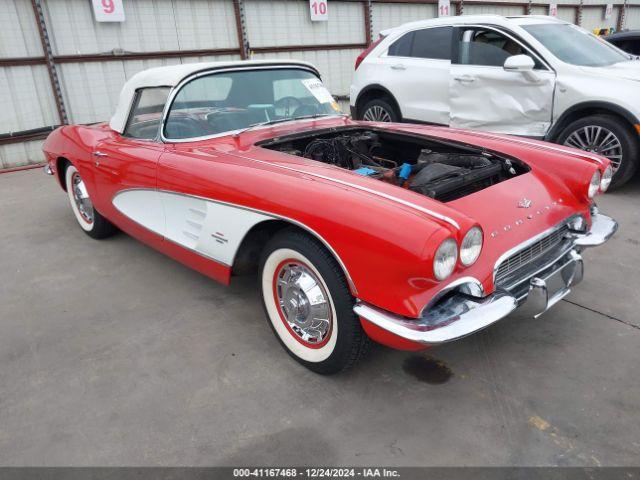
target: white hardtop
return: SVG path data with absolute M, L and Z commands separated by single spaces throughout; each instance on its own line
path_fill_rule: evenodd
M 116 110 L 109 123 L 111 129 L 120 133 L 124 131 L 136 91 L 143 88 L 162 87 L 174 87 L 187 77 L 197 73 L 212 70 L 231 68 L 240 68 L 268 66 L 301 66 L 317 71 L 311 63 L 295 60 L 238 60 L 236 61 L 192 63 L 151 68 L 140 72 L 131 77 L 122 88 Z

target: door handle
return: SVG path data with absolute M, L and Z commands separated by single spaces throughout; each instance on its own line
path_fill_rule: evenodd
M 100 151 L 95 151 L 91 154 L 96 158 L 95 163 L 94 161 L 96 167 L 100 167 L 100 163 L 99 158 L 109 156 L 105 153 Z
M 406 66 L 402 64 L 396 64 L 391 66 L 391 69 L 396 70 L 406 70 Z
M 463 83 L 471 83 L 475 81 L 475 78 L 472 77 L 468 75 L 464 75 L 460 77 L 454 77 L 454 80 Z

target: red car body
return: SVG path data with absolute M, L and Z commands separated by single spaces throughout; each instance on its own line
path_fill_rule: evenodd
M 66 190 L 63 168 L 68 161 L 79 171 L 96 210 L 123 231 L 171 257 L 224 284 L 230 283 L 235 262 L 220 262 L 168 240 L 124 214 L 114 206 L 114 198 L 123 191 L 142 189 L 168 192 L 215 201 L 269 215 L 268 222 L 285 222 L 296 225 L 322 241 L 340 263 L 356 300 L 409 323 L 423 314 L 423 310 L 448 286 L 470 277 L 479 281 L 484 295 L 495 293 L 494 274 L 500 257 L 572 216 L 581 215 L 586 221 L 586 237 L 592 224 L 593 202 L 586 190 L 596 170 L 603 174 L 609 163 L 606 158 L 537 141 L 438 127 L 404 124 L 376 124 L 354 121 L 341 117 L 293 121 L 204 140 L 174 143 L 129 139 L 105 124 L 90 126 L 64 126 L 51 133 L 44 146 L 49 170 Z M 266 148 L 258 143 L 302 132 L 348 129 L 355 126 L 400 132 L 477 147 L 522 160 L 531 168 L 528 172 L 445 204 L 406 189 L 363 176 L 335 166 Z M 452 275 L 443 282 L 436 280 L 431 269 L 435 248 L 448 236 L 461 243 L 465 232 L 477 224 L 484 231 L 484 244 L 478 261 L 466 268 L 459 260 Z M 423 348 L 428 345 L 399 334 L 362 317 L 363 328 L 373 340 L 404 350 Z M 616 230 L 610 224 L 605 239 Z M 523 198 L 531 208 L 523 208 Z

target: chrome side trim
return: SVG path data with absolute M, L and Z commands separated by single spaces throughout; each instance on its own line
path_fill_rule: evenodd
M 210 202 L 237 208 L 265 215 L 273 219 L 284 220 L 305 230 L 311 234 L 321 242 L 331 253 L 339 264 L 354 295 L 357 295 L 357 289 L 345 264 L 339 255 L 327 241 L 316 231 L 304 224 L 292 218 L 253 208 L 200 196 L 186 194 L 169 190 L 140 188 L 132 188 L 117 192 L 113 197 L 112 202 L 119 195 L 125 192 L 137 190 L 163 192 L 186 197 L 190 197 Z M 227 265 L 226 263 L 190 248 L 188 248 L 175 242 L 171 242 L 204 257 L 231 268 L 237 255 L 234 255 L 231 265 Z M 146 226 L 132 220 L 137 224 L 146 229 L 152 231 Z
M 447 223 L 460 231 L 461 226 L 455 220 L 451 218 L 415 204 L 370 188 L 358 185 L 323 175 L 272 163 L 267 161 L 252 158 L 229 152 L 228 154 L 247 160 L 266 165 L 325 180 L 372 194 L 403 205 L 426 214 L 432 217 Z
M 51 167 L 48 163 L 43 167 L 43 171 L 46 175 L 50 175 L 50 176 L 54 175 L 53 169 Z

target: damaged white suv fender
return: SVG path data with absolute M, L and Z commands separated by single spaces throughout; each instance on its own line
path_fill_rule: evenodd
M 354 118 L 375 121 L 428 123 L 543 139 L 603 155 L 611 160 L 614 171 L 613 185 L 619 186 L 629 180 L 637 169 L 640 157 L 640 62 L 632 60 L 630 55 L 574 25 L 551 17 L 539 16 L 506 17 L 490 15 L 447 17 L 409 23 L 380 33 L 381 37 L 358 57 L 350 95 L 351 113 Z

